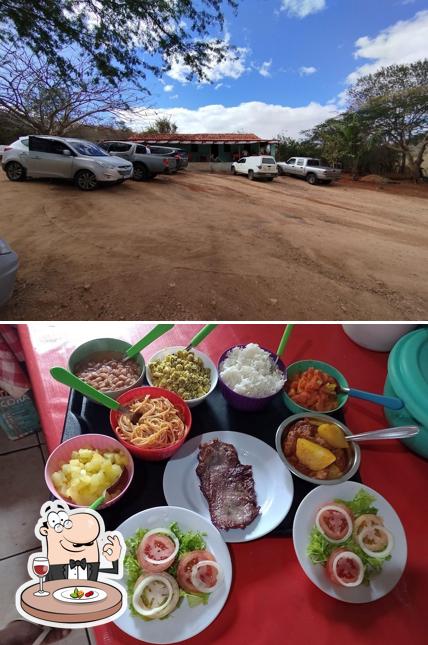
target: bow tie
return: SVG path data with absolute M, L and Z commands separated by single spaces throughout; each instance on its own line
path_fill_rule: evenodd
M 87 564 L 86 559 L 87 558 L 82 558 L 84 559 L 78 560 L 70 559 L 69 565 L 71 569 L 73 569 L 78 566 L 82 568 L 82 569 L 86 569 Z

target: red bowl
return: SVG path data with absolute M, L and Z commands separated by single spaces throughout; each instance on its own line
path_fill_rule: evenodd
M 162 396 L 169 400 L 177 409 L 180 412 L 185 424 L 185 432 L 184 437 L 164 448 L 146 448 L 135 445 L 123 439 L 117 431 L 118 421 L 121 413 L 115 410 L 110 410 L 110 424 L 118 440 L 134 455 L 144 460 L 151 461 L 158 461 L 166 459 L 170 457 L 179 449 L 186 439 L 191 427 L 192 419 L 190 409 L 183 399 L 173 392 L 165 389 L 156 387 L 145 386 L 132 389 L 119 396 L 117 400 L 120 404 L 129 404 L 133 401 L 144 398 L 147 394 L 152 398 L 157 398 Z

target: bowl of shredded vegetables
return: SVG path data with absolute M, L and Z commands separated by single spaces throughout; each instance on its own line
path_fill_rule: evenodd
M 319 412 L 329 414 L 335 412 L 344 406 L 348 399 L 348 395 L 340 392 L 340 388 L 349 388 L 348 383 L 344 376 L 333 366 L 322 361 L 309 359 L 298 361 L 288 366 L 288 378 L 283 390 L 283 399 L 288 409 L 294 413 L 307 412 Z
M 134 455 L 147 461 L 159 461 L 171 457 L 180 447 L 184 442 L 191 428 L 192 419 L 190 410 L 185 401 L 173 392 L 162 388 L 145 386 L 130 390 L 123 394 L 117 399 L 120 404 L 127 406 L 130 411 L 128 415 L 112 409 L 110 415 L 111 426 L 118 440 Z

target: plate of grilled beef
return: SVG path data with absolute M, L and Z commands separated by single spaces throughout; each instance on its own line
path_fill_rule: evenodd
M 220 532 L 225 542 L 243 542 L 258 538 L 269 533 L 281 523 L 290 509 L 293 497 L 293 481 L 290 473 L 279 457 L 276 451 L 264 442 L 247 434 L 231 431 L 208 432 L 187 441 L 169 461 L 165 469 L 163 483 L 164 494 L 168 505 L 190 509 L 207 518 Z

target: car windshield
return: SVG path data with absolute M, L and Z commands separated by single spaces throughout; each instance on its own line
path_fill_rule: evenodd
M 89 142 L 81 141 L 72 141 L 71 143 L 73 147 L 80 155 L 89 156 L 95 156 L 99 157 L 110 156 L 97 145 Z
M 262 159 L 262 163 L 265 164 L 275 164 L 275 160 L 271 157 L 263 157 Z

